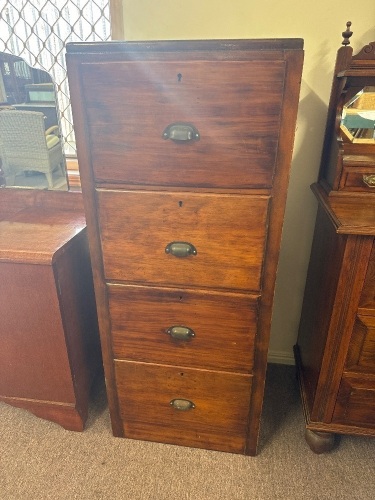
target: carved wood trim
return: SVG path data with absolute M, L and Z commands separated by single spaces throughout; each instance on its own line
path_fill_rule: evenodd
M 354 56 L 353 57 L 352 59 L 355 63 L 359 60 L 375 60 L 375 41 L 371 42 L 367 45 L 362 48 L 359 53 Z

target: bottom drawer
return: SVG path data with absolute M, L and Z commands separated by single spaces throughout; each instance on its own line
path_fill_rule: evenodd
M 352 378 L 346 377 L 342 379 L 334 412 L 332 422 L 347 425 L 353 425 L 361 427 L 374 427 L 375 423 L 375 380 L 370 380 L 362 378 Z
M 190 368 L 123 361 L 115 361 L 115 370 L 121 416 L 124 422 L 124 433 L 125 437 L 238 453 L 244 453 L 245 450 L 252 378 L 250 375 L 200 370 Z

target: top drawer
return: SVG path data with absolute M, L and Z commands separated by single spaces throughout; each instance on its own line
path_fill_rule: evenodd
M 237 188 L 269 188 L 272 184 L 276 161 L 284 83 L 285 61 L 244 61 L 146 61 L 95 62 L 82 64 L 81 84 L 91 151 L 91 160 L 96 182 L 178 186 Z M 181 124 L 182 128 L 172 130 L 172 138 L 168 138 L 167 126 Z
M 366 192 L 375 193 L 375 168 L 371 168 L 367 167 L 363 168 L 353 167 L 344 167 L 342 176 L 340 184 L 340 189 L 348 191 L 361 191 Z

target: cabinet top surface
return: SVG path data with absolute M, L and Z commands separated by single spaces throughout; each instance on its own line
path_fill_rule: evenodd
M 303 39 L 297 38 L 279 38 L 275 39 L 242 39 L 210 40 L 180 40 L 134 41 L 80 42 L 68 43 L 66 49 L 68 54 L 81 53 L 89 53 L 93 54 L 106 53 L 148 52 L 161 51 L 171 52 L 198 51 L 239 51 L 299 50 L 303 49 Z
M 85 228 L 86 223 L 83 214 L 75 214 L 71 211 L 58 211 L 46 212 L 45 209 L 39 208 L 29 209 L 29 208 L 9 217 L 7 220 L 0 221 L 0 262 L 19 262 L 39 264 L 50 264 L 57 253 L 61 249 L 77 234 Z

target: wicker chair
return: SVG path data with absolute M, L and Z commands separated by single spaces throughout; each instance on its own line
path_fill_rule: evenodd
M 14 185 L 16 176 L 27 171 L 42 172 L 47 177 L 48 188 L 53 189 L 53 178 L 52 173 L 59 168 L 64 176 L 64 158 L 61 143 L 57 134 L 59 129 L 57 125 L 49 128 L 46 132 L 43 113 L 29 111 L 7 110 L 0 111 L 0 156 L 2 160 L 2 168 L 5 175 L 6 185 Z

